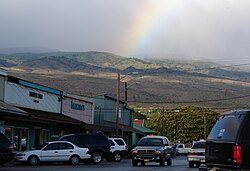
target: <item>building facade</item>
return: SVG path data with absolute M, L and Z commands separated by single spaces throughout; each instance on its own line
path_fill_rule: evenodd
M 84 132 L 84 122 L 93 123 L 93 111 L 91 111 L 93 104 L 92 102 L 84 104 L 89 109 L 90 109 L 86 117 L 76 118 L 79 113 L 70 114 L 70 111 L 65 107 L 63 112 L 63 92 L 59 90 L 54 89 L 34 83 L 10 76 L 8 74 L 6 70 L 0 70 L 0 130 L 8 137 L 13 144 L 15 151 L 20 151 L 27 150 L 49 141 L 55 140 L 60 136 L 67 133 Z M 11 109 L 16 113 L 23 114 L 18 117 L 10 114 Z M 74 101 L 72 104 L 73 108 L 78 110 L 79 106 L 76 105 L 78 101 Z M 67 98 L 64 103 L 67 104 Z M 2 107 L 3 111 L 1 111 Z
M 118 131 L 119 137 L 123 137 L 126 141 L 129 147 L 132 143 L 132 133 L 134 132 L 138 132 L 138 130 L 134 129 L 133 126 L 133 122 L 134 110 L 130 108 L 122 101 L 119 102 L 119 106 L 118 119 L 117 121 L 116 118 L 116 99 L 110 96 L 106 95 L 101 95 L 103 96 L 98 96 L 94 97 L 95 106 L 94 117 L 94 124 L 103 126 L 111 128 L 111 132 L 105 132 L 105 134 L 110 136 L 111 137 L 115 136 L 116 128 L 116 122 L 118 121 Z

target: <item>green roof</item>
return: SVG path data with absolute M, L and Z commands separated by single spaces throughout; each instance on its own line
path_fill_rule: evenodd
M 134 124 L 133 127 L 134 128 L 146 134 L 156 133 L 156 131 L 150 129 L 145 127 Z

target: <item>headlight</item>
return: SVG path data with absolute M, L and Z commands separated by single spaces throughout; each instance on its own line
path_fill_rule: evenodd
M 133 152 L 132 150 L 132 155 L 135 155 L 139 153 L 137 152 L 139 151 L 135 150 Z
M 161 151 L 155 151 L 155 155 L 161 155 Z

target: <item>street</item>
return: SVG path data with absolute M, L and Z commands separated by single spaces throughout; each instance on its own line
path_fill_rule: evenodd
M 131 164 L 131 159 L 125 159 L 120 162 L 121 163 L 103 161 L 100 165 L 87 165 L 83 163 L 74 166 L 72 165 L 68 165 L 59 163 L 51 164 L 41 164 L 37 166 L 30 166 L 18 164 L 12 164 L 14 165 L 8 164 L 0 167 L 0 171 L 27 171 L 31 170 L 38 171 L 54 171 L 58 170 L 65 171 L 81 171 L 79 170 L 90 171 L 96 170 L 105 171 L 157 171 L 187 171 L 185 170 L 192 171 L 196 171 L 199 169 L 195 168 L 188 168 L 188 164 L 185 157 L 180 156 L 173 158 L 173 162 L 172 166 L 159 166 L 159 163 L 146 163 L 146 166 L 142 166 L 138 165 L 137 167 L 132 167 Z

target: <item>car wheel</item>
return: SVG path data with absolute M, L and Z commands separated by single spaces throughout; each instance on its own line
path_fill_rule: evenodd
M 92 160 L 94 164 L 100 164 L 102 162 L 103 158 L 102 153 L 98 152 L 93 152 L 91 156 Z
M 160 166 L 164 166 L 165 164 L 165 158 L 163 157 L 160 161 Z
M 192 168 L 194 167 L 194 163 L 193 162 L 189 162 L 189 167 Z
M 116 162 L 120 162 L 122 160 L 122 156 L 120 152 L 115 152 L 113 156 L 114 161 Z
M 70 157 L 69 161 L 72 165 L 76 165 L 79 164 L 80 160 L 80 157 L 76 155 L 74 155 Z
M 133 159 L 132 160 L 132 166 L 137 166 L 138 165 L 138 161 Z
M 39 162 L 39 161 L 38 157 L 33 155 L 34 156 L 30 156 L 28 159 L 28 163 L 29 165 L 34 166 L 38 164 Z
M 172 165 L 172 161 L 171 156 L 168 160 L 167 158 L 167 165 L 170 166 Z

